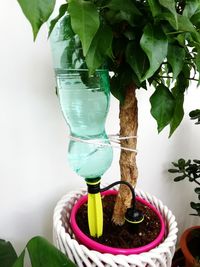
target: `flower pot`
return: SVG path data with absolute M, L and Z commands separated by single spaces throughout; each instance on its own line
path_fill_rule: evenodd
M 93 249 L 91 249 L 80 243 L 75 236 L 71 226 L 70 219 L 73 207 L 82 196 L 86 194 L 86 190 L 80 190 L 78 191 L 70 192 L 61 199 L 56 206 L 54 213 L 53 230 L 54 228 L 54 243 L 63 253 L 67 254 L 70 259 L 79 266 L 111 266 L 149 266 L 159 266 L 163 267 L 167 266 L 170 267 L 175 250 L 175 246 L 177 238 L 177 224 L 173 215 L 170 210 L 157 199 L 155 197 L 141 191 L 136 190 L 136 195 L 143 200 L 147 201 L 157 209 L 163 217 L 165 225 L 165 231 L 164 238 L 158 246 L 146 252 L 137 254 L 123 255 L 121 253 L 116 255 L 109 253 L 101 253 Z
M 185 266 L 188 267 L 200 267 L 200 261 L 198 262 L 192 254 L 193 254 L 193 249 L 197 251 L 195 252 L 198 252 L 199 260 L 200 258 L 200 226 L 193 226 L 195 227 L 188 228 L 182 235 L 180 241 L 180 246 L 185 259 Z M 198 236 L 194 237 L 194 231 L 196 231 L 198 232 Z
M 139 197 L 136 198 L 136 201 L 141 203 L 142 204 L 147 206 L 152 210 L 153 210 L 159 219 L 161 225 L 161 229 L 159 235 L 150 243 L 144 246 L 129 249 L 119 248 L 112 247 L 100 244 L 100 243 L 95 241 L 87 236 L 86 234 L 82 232 L 77 223 L 76 218 L 77 213 L 80 207 L 86 203 L 88 198 L 86 194 L 86 196 L 82 196 L 73 207 L 72 210 L 70 220 L 71 226 L 74 233 L 77 239 L 78 240 L 84 245 L 85 245 L 89 248 L 97 251 L 103 253 L 108 253 L 116 255 L 119 254 L 126 255 L 137 254 L 149 251 L 150 250 L 157 246 L 162 240 L 164 236 L 165 230 L 165 226 L 164 221 L 161 215 L 156 209 L 156 208 L 149 203 L 143 199 Z M 117 195 L 117 191 L 115 190 L 109 190 L 107 191 L 102 193 L 103 196 L 113 195 Z

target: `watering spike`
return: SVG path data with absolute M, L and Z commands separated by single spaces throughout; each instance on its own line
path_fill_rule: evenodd
M 90 235 L 94 237 L 99 237 L 102 235 L 103 231 L 103 215 L 102 202 L 100 192 L 100 178 L 95 178 L 97 179 L 91 179 L 87 180 L 86 178 L 87 187 L 88 185 L 88 220 Z

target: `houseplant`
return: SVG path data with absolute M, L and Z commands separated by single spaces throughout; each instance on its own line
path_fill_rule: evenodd
M 194 161 L 189 160 L 179 159 L 178 162 L 173 162 L 174 168 L 168 171 L 177 175 L 174 179 L 175 183 L 176 182 L 182 181 L 186 179 L 190 182 L 194 183 L 198 187 L 195 187 L 194 191 L 198 198 L 199 202 L 190 202 L 190 206 L 195 211 L 190 215 L 200 217 L 200 160 L 192 160 Z M 185 261 L 185 266 L 188 267 L 196 266 L 200 266 L 200 225 L 194 226 L 187 229 L 184 232 L 181 236 L 180 243 L 180 248 L 183 254 L 184 255 L 175 260 L 174 267 L 176 262 Z M 193 118 L 193 113 L 189 115 Z
M 37 237 L 34 237 L 30 240 L 29 241 L 19 257 L 17 255 L 11 243 L 7 241 L 0 239 L 0 266 L 5 267 L 24 267 L 24 259 L 26 252 L 27 248 L 28 252 L 30 258 L 30 262 L 32 267 L 43 267 L 47 266 L 58 267 L 66 266 L 71 267 L 75 267 L 75 265 L 61 252 L 46 240 L 39 236 L 35 236 Z
M 91 73 L 105 62 L 110 70 L 114 72 L 111 82 L 111 91 L 120 101 L 120 136 L 137 136 L 137 100 L 135 96 L 136 88 L 145 88 L 149 84 L 154 85 L 155 90 L 150 100 L 152 108 L 151 113 L 157 121 L 159 133 L 165 126 L 170 125 L 170 134 L 171 136 L 182 120 L 184 112 L 183 110 L 184 94 L 189 85 L 189 80 L 199 80 L 191 74 L 192 69 L 196 74 L 200 68 L 199 64 L 200 58 L 199 12 L 200 12 L 199 1 L 165 1 L 161 0 L 137 1 L 119 1 L 115 0 L 107 1 L 90 1 L 72 0 L 60 7 L 60 14 L 51 24 L 50 32 L 67 10 L 71 19 L 72 32 L 79 36 L 83 50 L 83 56 Z M 38 1 L 18 0 L 25 14 L 31 23 L 35 39 L 42 24 L 48 19 L 54 8 L 55 1 L 51 0 L 46 1 L 36 0 Z M 122 151 L 120 159 L 121 175 L 122 180 L 127 180 L 134 186 L 137 179 L 137 170 L 135 153 Z M 113 216 L 113 221 L 117 224 L 123 224 L 125 210 L 130 204 L 130 193 L 123 185 L 120 189 Z M 121 145 L 130 148 L 136 148 L 136 139 L 121 140 Z
M 169 124 L 171 136 L 180 123 L 184 114 L 183 105 L 185 92 L 189 85 L 189 80 L 198 80 L 191 71 L 198 73 L 200 69 L 200 36 L 199 32 L 200 24 L 199 20 L 200 4 L 198 0 L 194 1 L 171 0 L 166 2 L 162 0 L 136 1 L 127 0 L 122 2 L 118 0 L 95 0 L 91 1 L 77 0 L 72 0 L 60 7 L 60 15 L 51 23 L 50 32 L 62 16 L 68 11 L 70 15 L 72 29 L 80 38 L 86 63 L 91 72 L 99 67 L 106 61 L 109 69 L 115 73 L 111 80 L 111 91 L 120 101 L 120 136 L 137 136 L 137 101 L 135 95 L 136 88 L 147 88 L 147 84 L 152 84 L 156 89 L 150 99 L 151 105 L 151 112 L 157 123 L 159 132 Z M 48 0 L 44 1 L 38 0 L 31 1 L 25 0 L 18 0 L 24 13 L 32 25 L 34 40 L 43 23 L 47 21 L 54 8 L 55 0 Z M 122 180 L 128 180 L 133 186 L 137 179 L 137 171 L 135 153 L 127 153 L 122 150 L 120 161 Z M 123 223 L 123 214 L 130 201 L 130 194 L 125 187 L 121 187 L 115 208 L 113 219 L 117 224 Z M 120 141 L 123 146 L 136 148 L 136 139 Z

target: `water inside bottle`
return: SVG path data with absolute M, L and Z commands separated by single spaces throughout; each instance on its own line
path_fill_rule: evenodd
M 95 139 L 97 141 L 106 143 L 104 144 L 109 144 L 107 136 L 105 132 L 105 122 L 109 107 L 109 86 L 107 73 L 102 71 L 95 76 L 89 77 L 87 71 L 71 71 L 68 73 L 63 73 L 57 74 L 57 84 L 61 108 L 64 116 L 70 128 L 72 136 L 78 137 L 87 141 Z M 73 170 L 79 175 L 86 178 L 95 178 L 103 175 L 106 170 L 110 167 L 113 155 L 111 147 L 75 141 L 70 141 L 68 152 L 68 160 Z

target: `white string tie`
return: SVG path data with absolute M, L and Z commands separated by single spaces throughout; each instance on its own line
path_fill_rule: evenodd
M 122 150 L 138 153 L 136 149 L 124 147 L 120 145 L 121 140 L 137 139 L 137 136 L 120 136 L 117 134 L 110 134 L 112 135 L 108 135 L 108 139 L 103 138 L 95 139 L 85 139 L 80 137 L 76 137 L 71 135 L 69 135 L 69 139 L 73 141 L 85 143 L 92 144 L 96 145 L 100 147 L 110 147 Z M 106 142 L 110 142 L 111 143 L 106 143 Z

